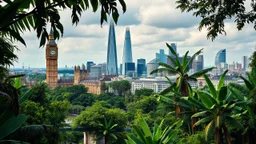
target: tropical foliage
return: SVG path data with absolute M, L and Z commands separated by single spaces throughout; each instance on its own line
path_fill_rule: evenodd
M 0 25 L 0 33 L 2 37 L 7 37 L 12 39 L 17 40 L 25 45 L 25 40 L 19 35 L 24 32 L 32 30 L 37 32 L 37 37 L 40 38 L 40 46 L 43 46 L 46 42 L 48 35 L 46 27 L 49 22 L 51 25 L 51 29 L 53 29 L 55 38 L 58 38 L 63 35 L 64 29 L 62 23 L 60 22 L 60 18 L 59 11 L 66 9 L 71 9 L 71 16 L 72 24 L 78 24 L 80 15 L 81 16 L 82 12 L 88 10 L 89 7 L 92 7 L 93 12 L 96 12 L 99 8 L 101 12 L 100 15 L 100 24 L 107 20 L 107 15 L 112 13 L 113 21 L 117 22 L 119 15 L 117 7 L 117 1 L 111 1 L 93 0 L 95 1 L 83 0 L 76 1 L 68 0 L 54 0 L 50 1 L 46 0 L 25 0 L 27 1 L 19 0 L 10 1 L 8 0 L 3 0 L 2 4 L 4 5 L 0 7 L 0 16 L 1 20 Z M 123 0 L 119 0 L 123 12 L 127 11 L 126 10 L 126 5 Z
M 133 126 L 132 129 L 132 133 L 131 133 L 127 135 L 126 144 L 168 144 L 175 143 L 178 133 L 180 126 L 181 128 L 182 122 L 183 121 L 178 121 L 172 125 L 165 128 L 162 128 L 164 120 L 160 123 L 160 125 L 155 124 L 152 131 L 150 129 L 147 123 L 143 118 L 139 118 L 138 121 L 139 121 L 138 124 Z
M 199 30 L 201 30 L 205 27 L 206 28 L 208 32 L 207 34 L 207 38 L 211 38 L 213 40 L 219 35 L 226 34 L 226 32 L 224 28 L 225 26 L 224 22 L 228 19 L 233 19 L 237 26 L 238 31 L 239 30 L 243 30 L 242 29 L 246 23 L 254 23 L 254 28 L 256 29 L 255 19 L 256 19 L 254 14 L 256 11 L 255 6 L 256 8 L 256 5 L 254 1 L 248 1 L 248 5 L 245 4 L 247 4 L 244 0 L 232 2 L 232 4 L 229 0 L 215 1 L 210 1 L 206 2 L 203 0 L 177 0 L 176 3 L 178 4 L 177 8 L 178 8 L 183 12 L 193 12 L 193 15 L 201 18 L 201 20 L 199 24 Z

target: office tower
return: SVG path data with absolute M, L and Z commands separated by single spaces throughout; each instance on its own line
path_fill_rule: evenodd
M 106 75 L 114 75 L 118 76 L 117 58 L 116 42 L 115 33 L 114 23 L 112 19 L 110 22 L 110 23 L 108 39 L 108 43 L 107 58 Z
M 166 56 L 164 50 L 165 49 L 160 49 L 159 58 L 160 62 L 165 63 L 167 62 Z
M 145 77 L 146 75 L 146 60 L 141 58 L 139 59 L 137 59 L 137 77 Z
M 85 66 L 83 62 L 82 66 L 82 70 L 85 71 Z
M 157 59 L 160 61 L 160 54 L 158 53 L 157 52 L 155 56 L 156 58 Z
M 203 55 L 199 55 L 198 57 L 198 61 L 201 62 L 202 66 L 202 70 L 204 67 L 204 56 Z
M 152 60 L 148 63 L 147 64 L 147 77 L 154 77 L 158 75 L 156 74 L 150 74 L 152 71 L 158 68 L 159 64 L 158 65 L 159 59 L 154 59 Z
M 86 65 L 87 69 L 87 73 L 88 72 L 92 71 L 90 70 L 91 66 L 94 66 L 95 65 L 93 61 L 87 61 Z
M 219 51 L 218 52 L 215 57 L 215 65 L 216 67 L 220 68 L 220 63 L 226 63 L 226 49 L 223 49 Z
M 171 43 L 171 45 L 170 45 L 177 54 L 177 47 L 175 43 Z M 169 56 L 173 56 L 173 55 L 169 49 Z
M 123 74 L 122 70 L 123 72 L 123 64 L 120 64 L 120 71 L 119 69 L 120 74 Z
M 125 34 L 124 47 L 123 52 L 122 67 L 123 67 L 122 70 L 122 75 L 125 75 L 126 73 L 126 67 L 125 69 L 126 63 L 130 63 L 133 62 L 132 55 L 132 51 L 131 40 L 130 31 L 129 27 L 126 27 Z
M 248 69 L 249 61 L 248 57 L 247 56 L 243 56 L 242 59 L 242 66 L 243 70 L 247 70 Z
M 94 65 L 96 66 L 91 66 L 91 70 L 90 68 L 91 71 L 89 75 L 90 77 L 90 79 L 100 79 L 102 74 L 102 73 L 101 69 L 102 71 L 102 66 L 100 65 Z
M 135 77 L 135 63 L 133 62 L 126 62 L 125 65 L 125 76 L 130 77 Z
M 98 64 L 98 66 L 101 66 L 101 75 L 105 75 L 106 73 L 106 62 Z

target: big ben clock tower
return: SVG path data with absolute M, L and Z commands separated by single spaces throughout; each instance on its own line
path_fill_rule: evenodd
M 48 85 L 50 88 L 54 88 L 54 87 L 58 86 L 58 48 L 56 42 L 55 44 L 54 36 L 52 30 L 51 30 L 48 38 L 49 40 L 47 45 L 46 46 L 46 81 Z

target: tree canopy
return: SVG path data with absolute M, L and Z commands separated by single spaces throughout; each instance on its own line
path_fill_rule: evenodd
M 226 32 L 224 26 L 225 26 L 224 22 L 229 19 L 234 21 L 236 23 L 237 27 L 238 30 L 242 30 L 245 24 L 253 23 L 254 25 L 254 29 L 256 29 L 256 25 L 255 21 L 256 17 L 256 4 L 254 0 L 250 1 L 250 7 L 246 7 L 245 2 L 246 4 L 246 0 L 230 1 L 232 0 L 207 0 L 209 1 L 201 0 L 177 0 L 176 3 L 178 4 L 177 8 L 181 9 L 182 12 L 193 12 L 194 16 L 202 18 L 198 28 L 199 28 L 200 31 L 203 27 L 206 27 L 208 32 L 207 34 L 207 38 L 209 38 L 213 40 L 220 34 L 226 34 Z
M 40 40 L 40 46 L 43 46 L 46 42 L 47 37 L 48 39 L 48 33 L 46 27 L 49 22 L 54 33 L 54 37 L 58 39 L 59 37 L 63 35 L 64 29 L 60 19 L 59 11 L 66 9 L 71 9 L 71 16 L 72 24 L 78 25 L 79 18 L 82 14 L 82 12 L 88 10 L 90 6 L 95 13 L 99 8 L 101 12 L 100 24 L 103 24 L 104 21 L 107 21 L 107 15 L 112 14 L 113 21 L 117 22 L 119 15 L 117 7 L 118 6 L 116 0 L 110 0 L 112 1 L 104 0 L 51 0 L 14 0 L 12 1 L 8 0 L 0 1 L 0 16 L 1 20 L 0 25 L 0 34 L 4 37 L 13 38 L 11 39 L 17 40 L 25 45 L 26 45 L 24 39 L 19 35 L 28 30 L 33 30 L 37 32 L 37 36 Z M 118 0 L 122 8 L 122 12 L 126 12 L 126 5 L 124 0 Z

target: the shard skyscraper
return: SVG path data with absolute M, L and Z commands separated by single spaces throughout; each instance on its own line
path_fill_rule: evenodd
M 122 71 L 122 75 L 125 75 L 123 76 L 127 75 L 127 71 L 130 71 L 134 69 L 133 67 L 134 67 L 133 65 L 132 52 L 131 40 L 130 31 L 129 27 L 126 27 L 125 34 L 124 47 L 123 52 L 122 67 L 123 65 Z
M 117 58 L 116 42 L 115 31 L 114 24 L 113 20 L 110 20 L 109 34 L 108 37 L 108 43 L 107 60 L 106 71 L 106 75 L 114 75 L 118 76 Z

